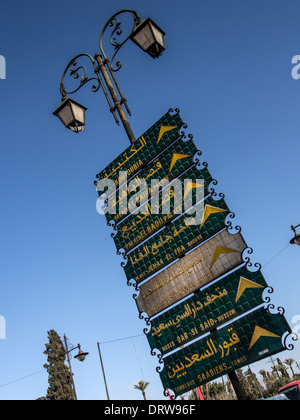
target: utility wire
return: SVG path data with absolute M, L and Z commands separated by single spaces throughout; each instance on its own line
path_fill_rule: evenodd
M 4 387 L 17 382 L 21 381 L 30 377 L 38 374 L 44 371 L 46 369 L 42 369 L 44 370 L 41 370 L 26 376 L 10 382 L 2 385 L 0 385 L 0 388 Z M 144 334 L 140 334 L 138 335 L 125 337 L 107 341 L 99 343 L 100 344 L 106 344 L 121 341 L 139 337 L 146 335 Z M 288 248 L 290 244 L 288 244 L 283 248 L 276 254 L 267 262 L 261 267 L 263 267 L 267 266 L 270 263 L 281 254 L 284 250 Z
M 115 342 L 120 341 L 121 341 L 125 340 L 139 337 L 144 336 L 146 335 L 144 334 L 138 334 L 140 335 L 130 336 L 126 337 L 112 340 L 98 343 L 101 344 L 106 344 Z
M 9 385 L 20 381 L 28 378 L 38 374 L 42 372 L 44 372 L 45 369 L 38 371 L 29 375 L 23 377 L 10 382 L 2 385 L 0 385 L 0 388 L 4 387 Z
M 46 369 L 43 369 L 41 370 L 26 376 L 20 378 L 5 384 L 1 385 L 0 384 L 0 388 L 4 387 L 9 385 L 26 379 L 30 377 L 38 374 L 44 371 Z M 140 335 L 130 336 L 126 337 L 112 340 L 99 343 L 100 344 L 106 344 L 125 340 L 140 337 L 145 335 L 143 334 L 138 334 Z
M 276 258 L 286 249 L 291 245 L 289 244 L 288 244 L 275 255 L 266 263 L 261 267 L 263 268 L 271 262 Z

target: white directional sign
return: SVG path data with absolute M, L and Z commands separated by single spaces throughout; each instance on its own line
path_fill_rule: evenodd
M 233 235 L 224 230 L 187 255 L 180 259 L 172 265 L 140 286 L 140 293 L 136 300 L 137 305 L 140 313 L 146 312 L 150 318 L 163 310 L 231 270 L 244 262 L 242 255 L 247 246 L 243 238 L 240 233 Z

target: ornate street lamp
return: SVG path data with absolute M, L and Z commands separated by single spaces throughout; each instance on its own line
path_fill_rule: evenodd
M 294 226 L 296 227 L 292 226 L 291 227 L 295 235 L 293 239 L 291 239 L 290 243 L 293 244 L 299 245 L 300 247 L 300 235 L 298 232 L 297 234 L 296 228 L 300 226 L 300 224 L 296 226 Z
M 89 353 L 87 352 L 82 352 L 80 345 L 79 343 L 78 345 L 79 351 L 77 355 L 73 357 L 76 358 L 78 361 L 83 362 L 84 362 L 84 361 L 86 357 Z
M 140 22 L 130 36 L 130 39 L 140 47 L 144 51 L 149 54 L 153 58 L 158 58 L 162 54 L 165 49 L 164 37 L 165 33 L 149 18 Z
M 81 105 L 68 97 L 64 97 L 61 103 L 57 109 L 53 114 L 59 118 L 67 128 L 75 132 L 83 131 L 85 123 L 85 114 L 86 108 Z
M 62 97 L 62 102 L 53 114 L 59 118 L 67 128 L 77 133 L 83 130 L 85 123 L 85 107 L 74 101 L 66 95 L 76 93 L 83 85 L 93 80 L 92 91 L 96 92 L 101 88 L 103 91 L 116 123 L 119 124 L 118 115 L 132 144 L 136 140 L 126 116 L 123 105 L 129 115 L 131 115 L 130 110 L 115 77 L 115 73 L 122 67 L 122 63 L 119 61 L 114 64 L 114 60 L 119 50 L 129 39 L 139 46 L 139 47 L 153 58 L 157 58 L 162 54 L 165 49 L 164 37 L 165 33 L 149 18 L 145 20 L 141 20 L 137 13 L 133 10 L 125 9 L 114 14 L 108 21 L 104 27 L 100 36 L 99 44 L 101 53 L 94 54 L 94 59 L 91 55 L 84 53 L 78 55 L 71 60 L 64 71 L 61 81 L 60 90 Z M 119 20 L 120 14 L 129 14 L 133 19 L 133 26 L 128 36 L 121 42 L 119 37 L 123 34 L 123 29 Z M 114 49 L 114 52 L 111 59 L 108 59 L 103 48 L 103 37 L 108 27 L 113 29 L 109 39 L 110 43 Z M 75 79 L 81 80 L 79 86 L 72 90 L 67 90 L 65 86 L 65 77 L 67 73 Z M 88 58 L 92 64 L 94 72 L 93 77 L 88 77 L 86 66 L 76 64 L 79 58 Z
M 77 355 L 73 357 L 79 360 L 77 361 L 83 362 L 89 353 L 86 353 L 82 352 L 80 344 L 78 344 L 75 348 L 72 344 L 71 346 L 70 344 L 71 348 L 69 351 L 68 340 L 65 334 L 64 337 L 64 338 L 66 353 L 65 351 L 64 356 L 67 355 L 68 362 L 71 376 L 73 386 L 74 396 L 76 401 L 77 399 L 77 395 L 76 391 L 75 386 L 72 369 L 70 359 L 70 353 L 75 350 L 77 349 L 79 350 Z

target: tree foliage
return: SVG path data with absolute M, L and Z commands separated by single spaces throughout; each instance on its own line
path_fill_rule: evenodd
M 277 363 L 270 367 L 270 371 L 260 370 L 259 373 L 261 376 L 261 382 L 255 373 L 254 374 L 249 366 L 246 370 L 238 369 L 236 371 L 237 375 L 246 395 L 248 400 L 256 400 L 262 398 L 267 398 L 276 395 L 279 389 L 293 380 L 300 380 L 300 375 L 295 373 L 293 367 L 295 360 L 293 359 L 287 359 L 283 362 L 279 359 L 277 359 Z M 214 381 L 206 384 L 200 387 L 203 396 L 205 400 L 229 400 L 236 399 L 236 396 L 232 388 L 230 380 L 224 376 L 221 382 Z M 195 400 L 200 398 L 196 389 L 195 389 L 188 394 L 185 398 Z M 288 373 L 288 368 L 290 369 Z
M 69 368 L 65 364 L 66 350 L 60 337 L 55 330 L 50 330 L 48 333 L 48 338 L 49 342 L 45 344 L 46 349 L 44 353 L 47 357 L 47 362 L 44 366 L 48 373 L 48 381 L 49 385 L 46 397 L 49 400 L 74 400 L 74 397 L 71 374 Z
M 140 390 L 142 393 L 144 400 L 146 400 L 146 396 L 145 391 L 148 386 L 151 383 L 147 382 L 146 382 L 142 380 L 141 380 L 137 383 L 139 384 L 134 385 L 134 389 Z

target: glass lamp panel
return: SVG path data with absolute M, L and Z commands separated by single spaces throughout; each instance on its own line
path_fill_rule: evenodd
M 74 103 L 71 104 L 74 116 L 74 118 L 78 123 L 83 124 L 84 124 L 85 120 L 85 112 L 84 108 L 81 107 Z
M 138 32 L 135 34 L 133 38 L 138 45 L 145 51 L 153 44 L 154 40 L 152 32 L 150 26 L 150 24 L 148 23 Z
M 154 34 L 154 36 L 157 42 L 164 48 L 165 48 L 164 37 L 163 39 L 163 34 L 155 25 L 151 24 L 151 27 Z
M 300 234 L 299 234 L 294 238 L 294 242 L 295 244 L 300 246 Z
M 58 115 L 58 116 L 66 127 L 69 127 L 73 120 L 74 119 L 71 107 L 69 103 L 67 104 L 59 110 Z

